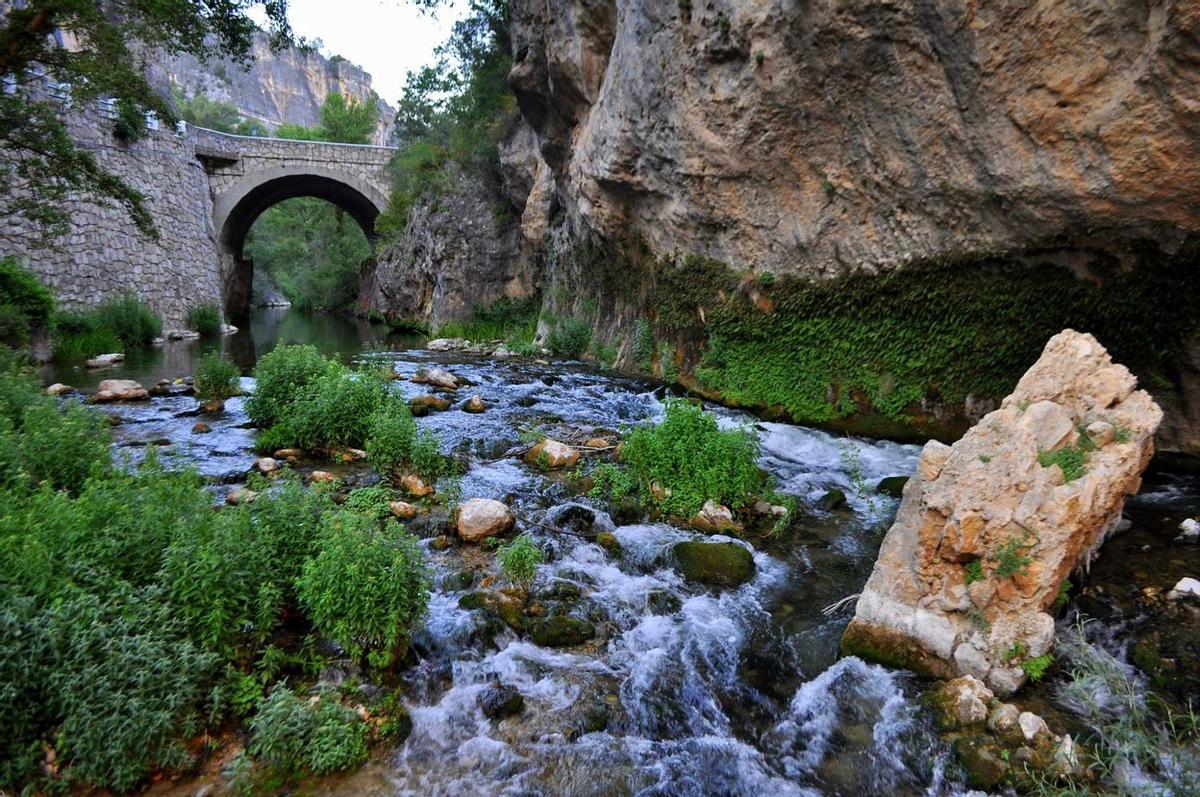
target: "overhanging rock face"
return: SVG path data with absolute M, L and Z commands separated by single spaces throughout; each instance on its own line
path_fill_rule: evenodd
M 1116 364 L 1093 336 L 1067 330 L 1053 337 L 1000 409 L 989 414 L 952 446 L 930 441 L 922 451 L 914 477 L 907 484 L 897 519 L 885 537 L 876 564 L 841 643 L 843 651 L 939 677 L 974 675 L 1002 694 L 1016 690 L 1026 678 L 1021 664 L 1048 652 L 1053 644 L 1054 620 L 1047 612 L 1057 598 L 1061 584 L 1076 567 L 1085 567 L 1121 516 L 1125 499 L 1139 490 L 1141 474 L 1153 455 L 1153 436 L 1163 417 L 1160 409 L 1124 366 Z

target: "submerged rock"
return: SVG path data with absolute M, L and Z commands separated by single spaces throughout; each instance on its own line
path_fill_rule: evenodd
M 578 645 L 592 638 L 595 633 L 595 628 L 590 622 L 566 615 L 558 615 L 532 621 L 527 625 L 530 635 L 535 644 L 544 647 L 560 648 Z
M 444 411 L 450 409 L 451 403 L 449 400 L 430 394 L 415 397 L 409 401 L 409 406 L 413 415 L 418 417 L 426 415 L 431 411 Z
M 511 529 L 515 522 L 515 518 L 512 512 L 504 503 L 491 499 L 476 498 L 464 502 L 458 510 L 457 525 L 458 536 L 465 542 L 478 542 L 488 537 L 501 535 Z
M 493 720 L 499 720 L 512 715 L 518 714 L 524 709 L 524 700 L 521 694 L 512 687 L 495 684 L 488 687 L 481 692 L 478 699 L 479 706 L 485 716 Z
M 816 503 L 818 508 L 827 511 L 834 511 L 847 505 L 847 498 L 844 491 L 835 488 L 830 490 L 818 499 Z
M 197 421 L 193 426 L 191 430 L 193 434 L 206 434 L 212 431 L 210 425 L 202 421 Z
M 903 494 L 903 490 L 910 478 L 909 476 L 890 476 L 879 481 L 876 487 L 876 491 L 881 494 L 894 498 L 902 498 Z
M 524 457 L 526 464 L 546 470 L 553 470 L 573 467 L 578 461 L 580 457 L 579 451 L 559 441 L 547 437 L 529 449 Z
M 757 570 L 751 553 L 747 548 L 732 542 L 713 542 L 685 541 L 674 545 L 672 555 L 679 571 L 687 581 L 721 587 L 736 587 L 751 579 Z
M 1153 454 L 1153 437 L 1163 413 L 1125 367 L 1114 363 L 1094 337 L 1069 330 L 1052 337 L 1040 358 L 1005 401 L 952 447 L 933 441 L 925 445 L 894 524 L 882 544 L 878 559 L 842 641 L 843 651 L 939 677 L 974 675 L 1000 694 L 1012 693 L 1026 679 L 1020 663 L 1048 652 L 1053 643 L 1054 619 L 1047 611 L 1058 596 L 1060 585 L 1076 567 L 1087 563 L 1119 521 L 1125 498 L 1138 490 L 1141 474 Z M 1119 431 L 1104 448 L 1081 443 L 1079 431 L 1101 419 Z

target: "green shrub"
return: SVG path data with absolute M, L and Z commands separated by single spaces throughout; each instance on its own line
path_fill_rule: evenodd
M 20 357 L 15 353 L 0 348 L 0 417 L 7 417 L 14 425 L 18 423 L 26 408 L 35 403 L 44 403 L 48 401 L 43 395 L 40 384 L 22 364 Z
M 30 320 L 26 314 L 16 305 L 9 303 L 0 303 L 0 345 L 4 345 L 14 348 L 22 348 L 29 343 L 31 331 Z
M 186 320 L 186 327 L 205 336 L 214 336 L 219 334 L 222 322 L 222 318 L 219 309 L 213 304 L 203 304 L 189 309 Z
M 103 326 L 94 312 L 87 313 L 57 313 L 52 320 L 53 350 L 54 359 L 61 362 L 76 361 L 106 353 L 123 351 L 124 345 L 113 329 Z
M 21 266 L 14 257 L 0 257 L 0 296 L 5 304 L 11 305 L 23 315 L 29 324 L 43 324 L 48 322 L 54 309 L 54 300 L 49 290 L 29 271 Z
M 236 395 L 240 392 L 239 385 L 240 371 L 235 364 L 223 358 L 219 352 L 211 352 L 198 362 L 195 375 L 195 385 L 196 395 L 202 399 L 223 399 Z
M 411 466 L 413 446 L 417 437 L 417 425 L 406 402 L 390 400 L 371 417 L 364 446 L 369 464 L 384 477 L 395 481 Z
M 257 500 L 248 507 L 259 536 L 270 545 L 273 571 L 287 603 L 292 604 L 295 598 L 295 582 L 300 576 L 304 563 L 314 551 L 325 522 L 325 516 L 336 509 L 328 490 L 316 485 L 310 488 L 305 486 L 299 477 L 292 475 L 276 481 L 272 490 L 262 492 Z
M 162 334 L 162 322 L 155 312 L 129 292 L 118 297 L 101 303 L 94 311 L 101 327 L 111 329 L 118 339 L 127 346 L 138 346 L 147 344 Z
M 453 469 L 446 456 L 442 454 L 436 434 L 428 430 L 419 430 L 406 403 L 398 401 L 387 401 L 384 407 L 372 416 L 367 429 L 365 447 L 369 463 L 383 476 L 394 482 L 407 472 L 415 473 L 429 483 L 433 483 L 441 476 L 450 475 Z
M 600 500 L 620 501 L 629 496 L 637 496 L 639 492 L 637 478 L 630 474 L 628 470 L 612 463 L 599 463 L 587 474 L 593 481 L 593 486 L 588 492 L 589 497 Z
M 347 496 L 343 506 L 345 510 L 362 514 L 377 520 L 385 519 L 391 515 L 390 503 L 394 498 L 393 492 L 389 488 L 377 485 L 352 490 Z
M 167 588 L 175 616 L 187 627 L 190 636 L 206 648 L 228 659 L 255 653 L 276 625 L 283 602 L 283 588 L 278 582 L 271 545 L 253 528 L 248 507 L 239 507 L 218 514 L 207 512 L 204 522 L 189 524 L 178 532 L 164 553 L 160 581 Z
M 254 393 L 246 402 L 247 413 L 256 425 L 267 427 L 277 423 L 291 406 L 301 398 L 307 387 L 330 370 L 331 362 L 322 356 L 314 346 L 293 345 L 277 347 L 260 359 L 254 372 L 256 383 Z
M 498 549 L 497 554 L 503 574 L 512 582 L 526 585 L 532 582 L 536 574 L 538 565 L 542 563 L 543 559 L 541 550 L 529 534 L 523 533 L 507 544 Z
M 1020 666 L 1025 673 L 1032 681 L 1036 682 L 1042 679 L 1053 662 L 1053 656 L 1049 653 L 1045 653 L 1040 656 L 1029 658 L 1023 661 Z
M 377 370 L 368 369 L 353 371 L 338 364 L 330 368 L 304 391 L 300 401 L 290 404 L 280 424 L 290 436 L 290 443 L 308 451 L 320 451 L 340 446 L 364 444 L 371 419 L 387 397 L 385 383 Z
M 1068 446 L 1053 452 L 1039 451 L 1038 456 L 1038 462 L 1043 467 L 1060 466 L 1066 484 L 1086 475 L 1089 447 L 1082 442 L 1086 440 L 1091 441 L 1086 435 L 1081 437 L 1081 444 L 1074 446 Z
M 969 585 L 983 579 L 982 561 L 976 560 L 965 564 L 965 583 Z
M 310 774 L 324 775 L 353 768 L 363 763 L 367 758 L 366 727 L 355 711 L 341 704 L 331 695 L 323 693 L 315 703 L 299 697 L 282 685 L 277 685 L 261 703 L 251 723 L 252 739 L 249 749 L 251 755 L 275 771 L 291 776 Z
M 660 375 L 663 380 L 670 383 L 674 383 L 678 381 L 679 377 L 679 371 L 675 361 L 676 349 L 673 345 L 666 341 L 660 341 L 658 345 L 658 356 Z
M 578 360 L 587 349 L 591 338 L 592 332 L 590 324 L 582 319 L 574 318 L 568 318 L 557 323 L 549 335 L 548 346 L 555 355 Z
M 998 578 L 1008 578 L 1017 574 L 1023 574 L 1032 562 L 1032 558 L 1027 555 L 1027 551 L 1032 545 L 1029 534 L 1025 532 L 1021 537 L 1012 536 L 993 554 L 992 558 L 996 563 L 993 571 Z
M 111 439 L 107 419 L 100 413 L 84 407 L 77 402 L 67 402 L 62 411 L 53 403 L 48 401 L 31 404 L 21 416 L 19 461 L 34 484 L 77 493 L 90 474 L 101 474 L 111 467 Z
M 318 554 L 305 563 L 298 587 L 300 599 L 316 627 L 354 656 L 368 655 L 373 666 L 389 666 L 406 648 L 410 632 L 427 610 L 429 582 L 422 551 L 416 539 L 395 524 L 388 524 L 381 529 L 373 519 L 347 512 L 339 512 L 329 517 L 328 525 L 318 542 Z
M 741 508 L 764 485 L 756 463 L 760 450 L 752 430 L 746 428 L 720 429 L 714 416 L 689 401 L 676 399 L 666 402 L 665 417 L 659 425 L 636 427 L 626 436 L 622 457 L 642 484 L 643 492 L 661 511 L 686 517 L 695 514 L 709 498 L 733 509 Z M 656 496 L 650 485 L 661 487 Z
M 56 745 L 60 762 L 69 767 L 70 778 L 126 792 L 157 768 L 182 769 L 190 763 L 190 756 L 180 740 L 196 734 L 201 729 L 202 712 L 216 678 L 217 660 L 182 637 L 171 613 L 152 592 L 103 597 L 80 594 L 54 604 L 47 616 L 57 647 L 53 669 L 49 672 L 50 708 L 57 724 Z

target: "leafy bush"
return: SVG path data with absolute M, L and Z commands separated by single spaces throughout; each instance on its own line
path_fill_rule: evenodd
M 107 419 L 100 413 L 86 408 L 74 401 L 68 402 L 61 412 L 52 401 L 32 403 L 21 416 L 19 451 L 19 461 L 34 484 L 78 493 L 89 475 L 106 471 L 111 465 L 110 437 Z
M 38 381 L 24 368 L 18 355 L 0 348 L 0 417 L 5 417 L 15 424 L 19 422 L 26 408 L 35 403 L 43 403 L 48 401 L 43 395 Z
M 257 713 L 251 722 L 252 740 L 249 748 L 250 754 L 274 770 L 291 776 L 307 774 L 322 775 L 353 768 L 367 759 L 366 728 L 360 717 L 350 708 L 342 705 L 331 695 L 323 693 L 315 703 L 302 699 L 282 685 L 277 685 L 261 703 Z
M 54 316 L 52 324 L 55 336 L 55 358 L 61 360 L 76 359 L 148 344 L 162 334 L 162 321 L 155 313 L 132 294 L 127 294 L 111 299 L 88 311 L 76 313 L 64 313 Z
M 222 321 L 219 309 L 214 304 L 203 304 L 189 309 L 186 320 L 186 327 L 206 336 L 213 336 L 219 334 Z
M 396 480 L 411 466 L 413 446 L 417 437 L 417 425 L 406 402 L 392 400 L 387 402 L 370 419 L 364 447 L 367 453 L 368 462 L 375 470 L 386 478 Z
M 452 471 L 447 457 L 442 454 L 436 434 L 428 430 L 419 430 L 407 404 L 399 401 L 389 401 L 371 417 L 366 434 L 365 448 L 369 463 L 383 476 L 394 482 L 407 472 L 415 473 L 431 484 L 440 476 L 447 475 Z
M 126 346 L 136 346 L 145 345 L 162 334 L 162 322 L 155 312 L 129 292 L 116 298 L 103 302 L 94 311 L 102 327 L 110 329 Z
M 589 491 L 588 496 L 597 499 L 605 499 L 619 502 L 626 497 L 638 495 L 638 480 L 625 469 L 613 463 L 599 463 L 587 474 L 593 481 L 593 486 Z
M 253 526 L 247 507 L 240 507 L 218 514 L 206 513 L 206 522 L 192 524 L 174 537 L 164 554 L 160 581 L 167 588 L 175 615 L 187 628 L 190 636 L 226 659 L 236 659 L 240 652 L 254 653 L 266 639 L 278 621 L 283 601 L 283 591 L 278 581 L 269 540 L 263 538 Z
M 158 767 L 181 769 L 191 760 L 180 740 L 195 734 L 201 726 L 202 711 L 215 679 L 217 660 L 180 636 L 177 623 L 153 593 L 136 593 L 120 597 L 83 594 L 55 605 L 49 612 L 53 636 L 60 640 L 59 657 L 50 675 L 51 701 L 60 720 L 57 749 L 62 760 L 71 767 L 72 777 L 125 792 Z
M 529 534 L 523 533 L 506 545 L 502 546 L 497 552 L 503 574 L 513 583 L 528 584 L 532 582 L 537 572 L 537 566 L 543 562 L 542 552 Z
M 412 628 L 424 615 L 427 607 L 429 580 L 422 551 L 416 539 L 395 524 L 386 524 L 382 529 L 374 519 L 347 512 L 340 512 L 331 516 L 326 530 L 319 540 L 317 555 L 305 563 L 298 585 L 300 600 L 319 630 L 355 656 L 369 654 L 373 665 L 389 666 L 404 651 Z
M 274 489 L 263 492 L 249 508 L 257 533 L 270 547 L 275 579 L 289 604 L 293 603 L 295 591 L 294 584 L 301 574 L 304 563 L 313 552 L 324 525 L 326 515 L 337 509 L 328 492 L 317 485 L 307 489 L 299 477 L 289 476 L 275 482 Z
M 667 401 L 663 422 L 657 425 L 637 427 L 628 434 L 621 455 L 642 485 L 643 493 L 664 513 L 692 516 L 710 499 L 736 509 L 741 507 L 764 485 L 757 466 L 759 451 L 757 439 L 748 428 L 720 429 L 715 417 L 689 401 L 676 399 Z
M 1020 665 L 1022 669 L 1031 680 L 1036 682 L 1042 679 L 1053 662 L 1053 657 L 1051 653 L 1046 653 L 1039 656 L 1026 659 Z
M 202 399 L 223 399 L 236 395 L 240 392 L 239 385 L 240 371 L 235 364 L 223 358 L 219 352 L 213 352 L 201 358 L 197 365 L 195 377 L 196 395 Z
M 0 296 L 5 304 L 10 305 L 26 319 L 28 325 L 43 324 L 48 321 L 54 309 L 54 301 L 50 292 L 33 273 L 23 267 L 13 256 L 0 257 Z
M 354 512 L 379 520 L 386 518 L 391 514 L 390 503 L 393 499 L 393 492 L 386 487 L 376 485 L 352 490 L 347 496 L 342 508 Z
M 548 345 L 552 352 L 558 356 L 577 359 L 587 350 L 592 334 L 591 326 L 585 320 L 574 318 L 569 318 L 559 322 L 551 332 L 548 341 Z
M 978 559 L 965 564 L 965 583 L 969 585 L 981 580 L 984 577 L 982 567 L 982 562 Z
M 653 333 L 651 326 L 647 320 L 639 318 L 635 325 L 633 340 L 630 350 L 630 355 L 637 368 L 644 371 L 650 370 L 652 357 L 655 351 Z
M 277 423 L 291 406 L 301 398 L 306 388 L 329 370 L 331 363 L 313 346 L 294 345 L 277 347 L 260 359 L 254 373 L 256 384 L 253 395 L 246 402 L 247 413 L 257 425 L 267 427 Z
M 369 369 L 354 371 L 335 364 L 303 392 L 300 401 L 290 404 L 279 425 L 285 429 L 291 444 L 309 451 L 325 450 L 337 446 L 362 444 L 366 438 L 371 418 L 387 397 L 386 387 L 378 371 Z
M 21 348 L 29 343 L 31 331 L 29 318 L 19 307 L 10 303 L 0 303 L 0 345 L 4 345 L 14 348 Z

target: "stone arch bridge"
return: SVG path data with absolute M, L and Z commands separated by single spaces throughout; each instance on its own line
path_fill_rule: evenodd
M 387 147 L 240 136 L 191 127 L 188 138 L 193 142 L 195 156 L 205 169 L 212 205 L 213 232 L 216 244 L 223 305 L 228 316 L 238 317 L 249 309 L 253 264 L 242 255 L 246 236 L 257 218 L 267 209 L 285 199 L 304 196 L 322 198 L 343 209 L 358 224 L 373 247 L 376 238 L 375 221 L 388 204 L 391 183 L 387 167 L 395 150 Z
M 261 213 L 278 202 L 292 197 L 313 196 L 333 202 L 357 222 L 370 242 L 375 243 L 375 220 L 387 206 L 390 189 L 388 167 L 394 148 L 230 135 L 191 126 L 177 130 L 153 124 L 137 142 L 122 142 L 113 135 L 115 110 L 102 103 L 64 107 L 63 116 L 75 145 L 91 152 L 103 167 L 143 194 L 160 236 L 156 239 L 140 234 L 124 210 L 83 195 L 68 197 L 64 205 L 71 218 L 69 231 L 46 247 L 32 223 L 8 207 L 21 194 L 0 195 L 0 252 L 17 256 L 54 292 L 59 308 L 80 311 L 119 294 L 131 292 L 161 315 L 167 332 L 184 329 L 189 310 L 202 305 L 217 305 L 234 323 L 248 311 L 253 266 L 242 254 L 247 232 Z

